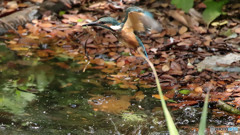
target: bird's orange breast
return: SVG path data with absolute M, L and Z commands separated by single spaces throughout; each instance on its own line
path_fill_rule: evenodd
M 124 41 L 124 45 L 130 48 L 134 48 L 134 49 L 138 48 L 139 44 L 134 33 L 133 34 L 133 30 L 130 28 L 128 29 L 124 28 L 126 29 L 122 29 L 120 35 L 121 35 L 121 39 L 123 43 Z

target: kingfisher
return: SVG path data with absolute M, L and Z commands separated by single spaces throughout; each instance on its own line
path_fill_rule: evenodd
M 163 28 L 162 29 L 162 25 L 155 20 L 154 20 L 153 16 L 150 12 L 146 11 L 141 8 L 137 7 L 130 7 L 126 9 L 126 14 L 124 19 L 121 23 L 119 22 L 115 19 L 111 17 L 104 17 L 94 22 L 88 23 L 81 26 L 97 26 L 110 30 L 119 40 L 125 46 L 135 50 L 140 46 L 141 46 L 144 52 L 146 57 L 148 58 L 148 56 L 145 48 L 142 42 L 138 36 L 135 34 L 139 32 L 152 31 L 161 32 Z

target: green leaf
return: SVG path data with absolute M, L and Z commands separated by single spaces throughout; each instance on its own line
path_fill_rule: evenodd
M 181 94 L 185 94 L 186 95 L 190 93 L 192 91 L 184 89 L 182 90 L 180 90 L 179 93 Z
M 78 19 L 77 22 L 82 22 L 84 20 L 82 19 Z
M 146 71 L 145 70 L 141 70 L 140 73 L 141 74 L 145 73 Z
M 229 1 L 227 0 L 221 0 L 217 2 L 213 0 L 205 0 L 204 2 L 206 5 L 208 7 L 204 10 L 203 14 L 203 18 L 204 20 L 207 24 L 208 25 L 219 16 L 222 14 L 222 9 L 223 5 L 224 5 Z
M 59 16 L 61 16 L 65 14 L 67 12 L 65 11 L 60 11 L 59 14 Z
M 176 6 L 176 7 L 181 9 L 186 12 L 188 12 L 191 7 L 192 9 L 194 0 L 172 0 L 171 3 L 172 4 Z
M 26 86 L 18 86 L 18 89 L 25 91 L 29 88 Z

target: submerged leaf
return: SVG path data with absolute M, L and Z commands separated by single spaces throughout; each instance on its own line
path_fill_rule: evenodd
M 104 97 L 106 96 L 97 95 L 99 96 L 95 96 L 89 99 L 88 102 L 92 106 L 95 111 L 101 111 L 109 113 L 117 114 L 123 112 L 121 111 L 127 110 L 130 105 L 130 99 L 131 97 L 124 95 L 122 95 L 118 100 L 118 98 L 114 96 L 110 96 Z

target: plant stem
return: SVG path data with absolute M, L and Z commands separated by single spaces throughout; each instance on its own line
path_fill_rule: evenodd
M 145 56 L 141 50 L 140 46 L 137 50 L 143 58 L 147 61 L 153 72 L 157 86 L 158 92 L 160 96 L 161 102 L 162 107 L 164 112 L 165 118 L 167 122 L 167 125 L 170 135 L 179 135 L 178 131 L 169 112 L 167 108 L 166 103 L 163 96 L 162 90 L 160 85 L 159 78 L 158 79 L 157 73 L 154 66 L 150 60 Z

